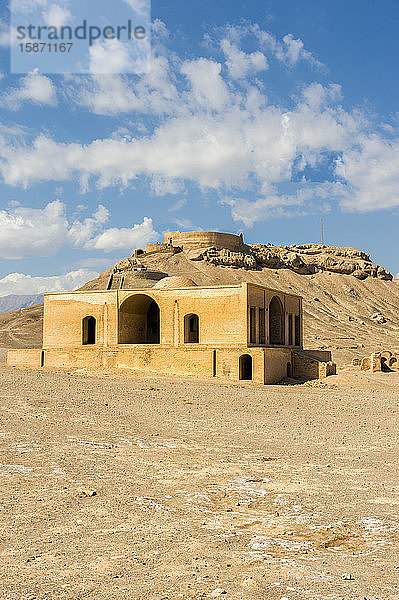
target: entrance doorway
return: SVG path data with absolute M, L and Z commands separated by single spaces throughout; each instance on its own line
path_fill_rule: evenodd
M 253 361 L 251 355 L 246 354 L 239 357 L 239 380 L 252 380 L 253 374 Z

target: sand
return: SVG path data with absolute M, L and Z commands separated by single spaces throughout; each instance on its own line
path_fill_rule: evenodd
M 223 598 L 227 600 L 354 600 L 399 599 L 399 497 L 397 440 L 399 405 L 399 374 L 342 373 L 319 383 L 274 386 L 162 377 L 130 373 L 99 373 L 16 370 L 2 366 L 0 397 L 1 423 L 0 599 L 51 599 L 142 600 Z

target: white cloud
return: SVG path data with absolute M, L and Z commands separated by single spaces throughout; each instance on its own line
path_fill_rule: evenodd
M 0 210 L 0 257 L 7 259 L 19 259 L 25 256 L 49 256 L 56 253 L 62 246 L 66 238 L 67 226 L 63 204 L 57 200 L 48 204 L 44 209 L 35 209 L 18 206 L 10 210 Z
M 92 217 L 86 218 L 83 222 L 76 220 L 73 222 L 68 232 L 68 238 L 74 246 L 81 246 L 87 243 L 109 218 L 109 212 L 103 205 L 99 205 L 94 213 Z
M 359 138 L 356 146 L 345 151 L 337 162 L 336 173 L 348 184 L 342 194 L 342 205 L 345 209 L 359 211 L 368 211 L 382 209 L 387 209 L 399 206 L 399 138 L 387 140 L 376 134 L 367 135 Z
M 200 189 L 233 199 L 228 202 L 234 218 L 250 225 L 269 216 L 317 209 L 317 192 L 322 207 L 329 202 L 338 202 L 347 210 L 369 210 L 399 206 L 399 133 L 391 129 L 387 140 L 360 110 L 347 111 L 341 106 L 342 90 L 337 84 L 323 85 L 315 81 L 284 102 L 272 103 L 265 93 L 258 73 L 276 65 L 271 56 L 292 69 L 303 60 L 316 67 L 320 64 L 304 46 L 303 42 L 289 35 L 280 40 L 256 26 L 226 29 L 216 47 L 220 55 L 220 43 L 225 56 L 223 62 L 201 57 L 183 61 L 173 54 L 154 57 L 151 72 L 134 79 L 115 74 L 70 79 L 70 98 L 76 92 L 78 104 L 102 115 L 131 114 L 131 127 L 126 126 L 108 137 L 95 139 L 86 143 L 59 143 L 43 132 L 32 143 L 25 140 L 23 131 L 13 136 L 0 132 L 0 172 L 8 185 L 27 187 L 37 182 L 79 180 L 83 189 L 128 186 L 139 177 L 147 178 L 149 189 L 157 195 L 184 193 L 186 185 L 197 185 Z M 74 244 L 106 251 L 130 247 L 137 232 L 134 228 L 111 228 L 104 231 L 105 215 L 103 222 L 96 213 L 88 219 L 74 222 L 69 229 L 68 240 Z M 100 44 L 92 50 L 95 69 L 107 59 Z M 248 53 L 243 42 L 250 35 L 260 48 Z M 120 70 L 125 60 L 116 47 L 114 69 Z M 316 179 L 318 186 L 312 185 L 312 171 L 319 168 Z M 134 118 L 139 113 L 150 115 L 148 119 Z M 287 182 L 293 191 L 287 195 Z M 304 193 L 308 183 L 312 192 Z M 165 38 L 162 26 L 157 27 Z
M 43 17 L 46 24 L 53 27 L 60 28 L 68 23 L 68 22 L 71 17 L 71 13 L 68 9 L 57 4 L 51 4 L 49 8 L 43 12 Z
M 143 222 L 130 227 L 103 229 L 109 218 L 109 212 L 101 203 L 91 216 L 80 221 L 76 218 L 70 225 L 65 215 L 65 205 L 58 200 L 50 203 L 42 209 L 24 207 L 14 202 L 9 209 L 0 211 L 0 257 L 6 259 L 21 259 L 28 256 L 49 256 L 57 253 L 64 244 L 68 243 L 75 248 L 79 247 L 89 250 L 100 250 L 106 252 L 110 252 L 114 250 L 131 250 L 148 242 L 154 241 L 159 238 L 159 234 L 154 230 L 152 219 L 144 216 Z
M 176 180 L 169 179 L 161 176 L 154 176 L 151 182 L 151 189 L 156 196 L 163 196 L 167 194 L 174 195 L 179 193 L 183 191 L 184 187 L 183 182 Z
M 136 224 L 131 228 L 111 228 L 106 230 L 89 241 L 85 244 L 85 248 L 110 252 L 117 250 L 123 250 L 127 249 L 132 250 L 145 244 L 159 239 L 159 234 L 153 228 L 153 224 L 152 219 L 145 217 L 141 224 Z
M 18 34 L 17 30 L 13 26 L 6 22 L 0 19 L 0 48 L 7 48 L 9 49 L 11 45 L 17 45 L 20 41 L 17 36 Z
M 85 87 L 82 91 L 78 101 L 81 105 L 88 106 L 93 113 L 101 115 L 114 115 L 131 112 L 138 102 L 136 95 L 130 88 L 123 76 L 106 74 L 105 75 L 93 78 L 91 86 Z
M 62 275 L 50 276 L 33 276 L 21 273 L 11 273 L 0 280 L 0 296 L 5 296 L 11 294 L 26 295 L 43 293 L 53 291 L 71 291 L 83 286 L 88 281 L 98 276 L 97 272 L 82 268 Z
M 180 199 L 173 205 L 169 208 L 169 212 L 173 212 L 178 211 L 182 208 L 187 204 L 187 199 L 185 198 L 181 198 L 183 199 Z
M 226 57 L 226 62 L 230 75 L 234 79 L 241 79 L 251 75 L 268 69 L 268 64 L 267 59 L 264 54 L 258 51 L 247 54 L 239 49 L 239 48 L 228 39 L 224 39 L 221 43 L 222 49 Z
M 42 105 L 55 106 L 57 103 L 56 90 L 50 78 L 40 74 L 35 70 L 21 78 L 19 87 L 11 89 L 0 97 L 0 105 L 4 106 L 12 110 L 18 110 L 24 102 L 31 102 L 35 104 Z
M 149 14 L 150 0 L 124 0 L 125 3 L 133 9 L 136 14 L 140 16 L 147 15 Z
M 295 39 L 292 34 L 288 34 L 283 37 L 283 42 L 285 47 L 283 51 L 283 55 L 285 55 L 285 58 L 290 66 L 294 66 L 301 60 L 308 61 L 314 66 L 321 67 L 322 65 L 318 60 L 314 58 L 312 54 L 304 48 L 304 45 L 301 39 Z
M 75 84 L 70 86 L 68 92 L 71 101 L 88 108 L 96 114 L 113 116 L 122 113 L 137 112 L 149 114 L 153 116 L 174 113 L 178 108 L 179 95 L 174 84 L 169 62 L 165 57 L 159 56 L 152 59 L 150 72 L 144 74 L 133 84 L 130 78 L 116 73 L 99 75 L 93 73 L 91 79 L 85 78 L 76 80 L 81 83 L 77 93 Z
M 305 61 L 310 63 L 310 65 L 318 69 L 325 67 L 319 60 L 315 58 L 311 52 L 305 49 L 303 41 L 298 38 L 296 40 L 292 34 L 288 34 L 283 37 L 282 42 L 270 33 L 263 30 L 256 24 L 239 28 L 229 28 L 232 36 L 239 39 L 244 35 L 253 34 L 259 41 L 261 48 L 270 53 L 280 61 L 291 67 L 296 66 L 299 61 Z
M 98 42 L 91 46 L 89 50 L 90 58 L 90 62 L 89 69 L 91 74 L 119 74 L 133 69 L 132 64 L 132 58 L 129 52 L 129 48 L 128 44 L 115 38 L 116 39 L 109 39 Z
M 166 118 L 151 135 L 144 135 L 131 138 L 116 136 L 86 144 L 60 144 L 41 134 L 30 147 L 4 145 L 0 150 L 3 159 L 0 169 L 6 182 L 11 185 L 28 185 L 41 181 L 61 181 L 79 177 L 86 183 L 90 177 L 95 177 L 99 188 L 120 184 L 126 185 L 140 175 L 148 176 L 153 181 L 166 181 L 169 187 L 172 181 L 190 180 L 202 187 L 221 189 L 236 186 L 246 190 L 252 177 L 259 185 L 274 184 L 290 179 L 295 162 L 300 156 L 305 164 L 315 165 L 325 151 L 342 151 L 351 146 L 361 124 L 358 117 L 344 111 L 338 106 L 311 107 L 301 98 L 296 107 L 289 111 L 274 105 L 260 106 L 260 97 L 249 90 L 247 97 L 233 93 L 224 98 L 221 102 L 219 93 L 211 100 L 202 98 L 204 106 L 184 111 L 170 119 Z M 220 105 L 220 112 L 209 108 Z M 197 99 L 196 95 L 188 100 L 190 104 Z
M 36 13 L 37 10 L 46 8 L 51 0 L 11 0 L 11 10 L 15 13 L 23 14 Z
M 200 59 L 184 62 L 181 68 L 181 72 L 187 77 L 191 85 L 192 92 L 188 98 L 202 108 L 209 110 L 214 110 L 219 111 L 223 110 L 229 99 L 229 95 L 227 87 L 221 76 L 221 64 L 201 57 Z
M 330 207 L 326 200 L 338 192 L 334 185 L 326 184 L 304 187 L 293 194 L 279 194 L 272 188 L 268 194 L 253 201 L 242 198 L 224 198 L 220 203 L 231 207 L 232 216 L 234 221 L 241 222 L 247 227 L 252 227 L 256 222 L 269 220 L 273 218 L 284 218 L 304 215 L 310 212 L 330 212 Z

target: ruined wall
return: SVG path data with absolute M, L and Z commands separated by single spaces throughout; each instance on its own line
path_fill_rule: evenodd
M 42 349 L 14 349 L 12 350 L 8 350 L 7 357 L 7 365 L 10 366 L 21 367 L 40 368 L 42 365 Z
M 160 252 L 175 253 L 180 251 L 180 249 L 169 244 L 165 243 L 159 243 L 152 243 L 146 244 L 145 250 L 146 254 L 152 253 L 155 252 Z
M 164 240 L 165 244 L 171 244 L 174 246 L 179 246 L 186 250 L 209 247 L 224 248 L 234 251 L 241 251 L 244 245 L 242 236 L 228 233 L 214 232 L 209 231 L 207 232 L 198 231 L 192 232 L 182 232 L 176 231 L 166 233 Z
M 222 379 L 236 381 L 240 380 L 239 360 L 242 355 L 250 355 L 252 359 L 252 381 L 261 384 L 276 384 L 292 372 L 294 377 L 306 379 L 319 379 L 335 373 L 335 363 L 319 360 L 310 356 L 298 353 L 282 348 L 250 348 L 244 346 L 210 348 L 205 346 L 170 348 L 153 345 L 127 345 L 107 348 L 85 346 L 78 348 L 54 348 L 43 350 L 9 350 L 7 361 L 8 366 L 38 368 L 42 366 L 50 368 L 91 368 L 125 368 L 168 375 L 191 376 Z
M 309 354 L 304 352 L 293 352 L 293 371 L 296 378 L 312 380 L 313 379 L 322 379 L 328 376 L 336 373 L 336 365 L 331 360 L 331 352 L 324 352 L 324 358 L 322 358 L 316 350 L 313 355 L 313 351 L 309 351 Z
M 211 349 L 203 346 L 182 348 L 164 348 L 154 345 L 131 346 L 127 345 L 107 349 L 96 347 L 91 347 L 48 349 L 44 351 L 44 366 L 50 368 L 125 368 L 168 375 L 190 376 L 239 380 L 239 359 L 242 354 L 250 354 L 253 359 L 253 381 L 264 384 L 264 349 L 248 349 L 244 346 L 240 347 Z M 41 350 L 19 350 L 8 352 L 8 366 L 40 368 Z

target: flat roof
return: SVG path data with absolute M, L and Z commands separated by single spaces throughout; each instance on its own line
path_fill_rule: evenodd
M 159 292 L 170 292 L 182 290 L 231 289 L 237 288 L 236 289 L 248 286 L 256 287 L 265 290 L 298 298 L 303 298 L 300 295 L 273 288 L 250 282 L 242 282 L 238 284 L 223 285 L 201 286 L 196 285 L 192 286 L 171 288 L 154 287 L 144 288 L 121 289 L 99 290 L 80 290 L 72 291 L 50 292 L 43 293 L 46 296 L 71 294 L 93 294 L 116 293 L 128 293 L 132 292 L 144 294 L 152 291 Z

